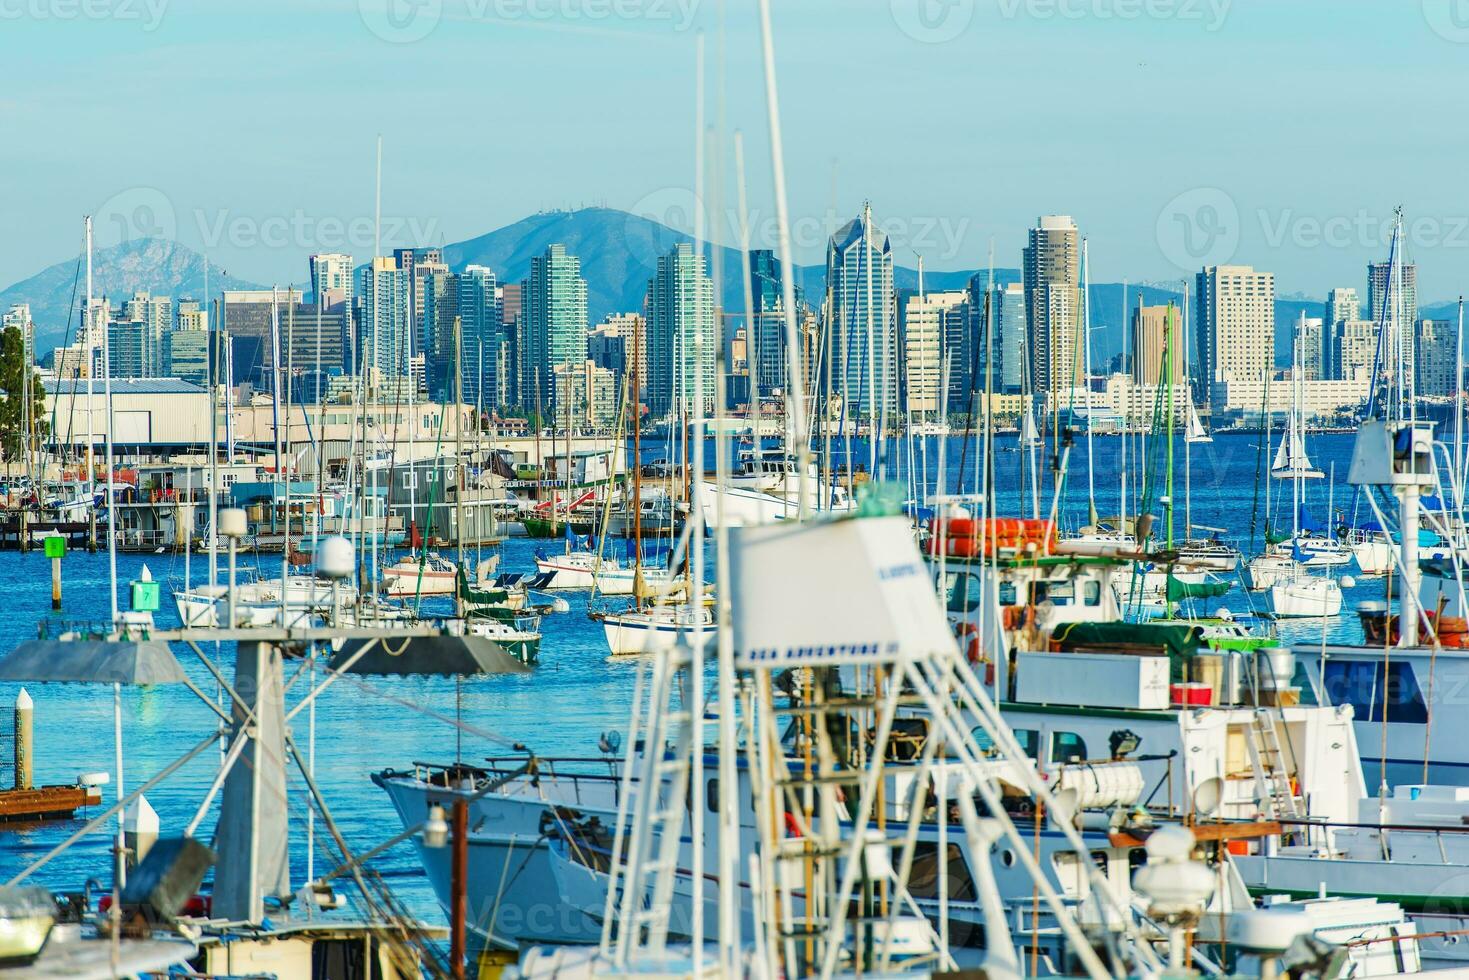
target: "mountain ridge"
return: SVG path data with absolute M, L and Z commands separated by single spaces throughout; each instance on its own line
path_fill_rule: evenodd
M 639 310 L 659 256 L 693 237 L 653 219 L 611 208 L 588 208 L 537 212 L 508 225 L 443 247 L 446 262 L 456 271 L 471 263 L 491 267 L 501 282 L 514 283 L 528 275 L 531 258 L 558 242 L 579 259 L 588 287 L 588 316 L 593 325 L 610 313 Z M 139 289 L 180 298 L 204 296 L 205 258 L 174 240 L 140 239 L 97 250 L 94 256 L 94 292 L 120 303 Z M 19 302 L 29 302 L 37 325 L 38 349 L 64 343 L 69 324 L 75 326 L 73 291 L 81 295 L 80 260 L 68 258 L 0 291 L 0 308 Z M 1094 283 L 1089 287 L 1094 329 L 1093 362 L 1100 368 L 1124 348 L 1125 331 L 1121 283 Z M 711 245 L 711 264 L 720 270 L 722 309 L 739 312 L 744 306 L 739 249 L 723 245 Z M 1292 327 L 1300 313 L 1321 316 L 1325 301 L 1289 297 L 1275 300 L 1277 364 L 1286 363 Z M 930 292 L 964 288 L 972 275 L 988 275 L 989 269 L 925 270 L 925 286 Z M 1182 299 L 1175 286 L 1143 281 L 1126 285 L 1128 305 Z M 795 278 L 811 302 L 824 292 L 824 265 L 796 265 Z M 268 288 L 211 266 L 208 273 L 210 290 Z M 917 288 L 917 270 L 896 265 L 893 279 L 898 290 Z M 1004 267 L 993 270 L 997 285 L 1019 281 L 1019 269 Z M 1424 306 L 1423 315 L 1444 315 L 1453 307 L 1452 302 Z

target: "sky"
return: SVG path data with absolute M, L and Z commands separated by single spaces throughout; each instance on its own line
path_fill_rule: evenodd
M 78 254 L 83 214 L 95 214 L 98 244 L 159 232 L 203 252 L 233 275 L 265 283 L 301 281 L 311 251 L 372 255 L 376 141 L 382 135 L 381 247 L 455 243 L 543 210 L 598 205 L 622 208 L 733 244 L 738 237 L 735 133 L 740 133 L 752 240 L 773 245 L 775 204 L 756 0 L 0 0 L 0 286 Z M 1018 265 L 1026 231 L 1041 213 L 1073 214 L 1088 240 L 1093 282 L 1181 280 L 1205 264 L 1239 262 L 1277 273 L 1277 293 L 1320 297 L 1333 285 L 1365 286 L 1365 263 L 1386 256 L 1395 206 L 1404 208 L 1407 256 L 1418 263 L 1420 303 L 1457 297 L 1469 275 L 1469 195 L 1464 195 L 1462 97 L 1469 60 L 1469 0 L 771 0 L 787 191 L 797 260 L 819 262 L 826 235 L 869 200 L 901 263 L 951 269 Z

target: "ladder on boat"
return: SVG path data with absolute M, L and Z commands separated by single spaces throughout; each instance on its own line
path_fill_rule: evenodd
M 1292 786 L 1287 757 L 1282 746 L 1274 712 L 1268 708 L 1255 708 L 1247 733 L 1247 741 L 1258 794 L 1267 806 L 1266 815 L 1274 819 L 1301 817 L 1300 802 Z

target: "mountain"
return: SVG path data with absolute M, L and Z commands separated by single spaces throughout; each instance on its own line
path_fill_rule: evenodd
M 568 253 L 580 257 L 582 273 L 588 284 L 588 313 L 593 324 L 613 312 L 641 310 L 647 285 L 656 270 L 657 259 L 681 242 L 693 242 L 692 236 L 642 216 L 607 208 L 586 208 L 573 211 L 543 212 L 475 238 L 444 247 L 445 261 L 455 270 L 470 263 L 491 267 L 500 281 L 514 283 L 528 275 L 531 259 L 552 244 L 565 244 Z M 711 264 L 718 264 L 722 277 L 721 307 L 730 312 L 744 309 L 739 249 L 725 246 L 713 246 Z M 796 266 L 797 282 L 813 302 L 824 290 L 825 265 Z M 925 272 L 925 287 L 930 290 L 959 289 L 967 283 L 972 271 L 936 272 Z M 917 287 L 916 269 L 895 268 L 895 281 L 898 289 Z M 1014 281 L 1019 275 L 1015 269 L 996 269 L 997 282 Z
M 138 290 L 175 297 L 205 298 L 205 261 L 202 255 L 176 242 L 159 239 L 137 239 L 93 251 L 93 294 L 110 298 L 115 309 Z M 16 303 L 29 303 L 36 326 L 38 353 L 68 342 L 68 331 L 74 334 L 77 324 L 75 313 L 85 293 L 85 268 L 81 257 L 55 264 L 0 291 L 0 310 Z M 215 294 L 224 289 L 246 289 L 262 287 L 229 275 L 226 271 L 211 266 L 208 277 L 209 290 Z
M 536 213 L 508 226 L 444 247 L 445 259 L 454 270 L 474 263 L 491 267 L 501 282 L 514 283 L 528 275 L 531 259 L 556 242 L 581 259 L 582 273 L 588 284 L 588 314 L 594 324 L 610 313 L 642 309 L 647 283 L 655 271 L 658 257 L 692 237 L 648 218 L 607 207 Z M 204 297 L 204 257 L 184 246 L 160 239 L 141 239 L 96 251 L 94 258 L 94 290 L 113 299 L 115 305 L 139 289 L 174 296 Z M 81 296 L 80 263 L 74 259 L 50 267 L 0 292 L 0 310 L 15 302 L 29 303 L 38 326 L 38 348 L 64 343 L 74 288 Z M 1123 311 L 1122 283 L 1093 283 L 1090 290 L 1093 329 L 1092 361 L 1099 370 L 1123 350 L 1127 318 Z M 1276 300 L 1276 366 L 1289 366 L 1292 329 L 1299 315 L 1322 316 L 1322 302 L 1292 297 Z M 721 304 L 726 311 L 739 312 L 744 306 L 739 250 L 716 245 L 711 252 L 722 274 Z M 1181 302 L 1178 283 L 1128 285 L 1127 305 Z M 925 289 L 935 291 L 965 288 L 970 277 L 988 270 L 925 270 Z M 796 266 L 796 279 L 810 303 L 818 304 L 824 289 L 824 264 Z M 264 288 L 211 267 L 209 290 Z M 916 269 L 895 267 L 895 284 L 901 290 L 917 288 Z M 1019 269 L 995 268 L 996 284 L 1019 281 Z M 1452 303 L 1424 307 L 1423 314 L 1448 318 Z

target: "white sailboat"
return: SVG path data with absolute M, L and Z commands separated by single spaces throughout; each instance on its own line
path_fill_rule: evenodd
M 1187 410 L 1187 429 L 1185 437 L 1186 442 L 1196 444 L 1213 442 L 1212 437 L 1203 426 L 1197 411 L 1191 400 Z

